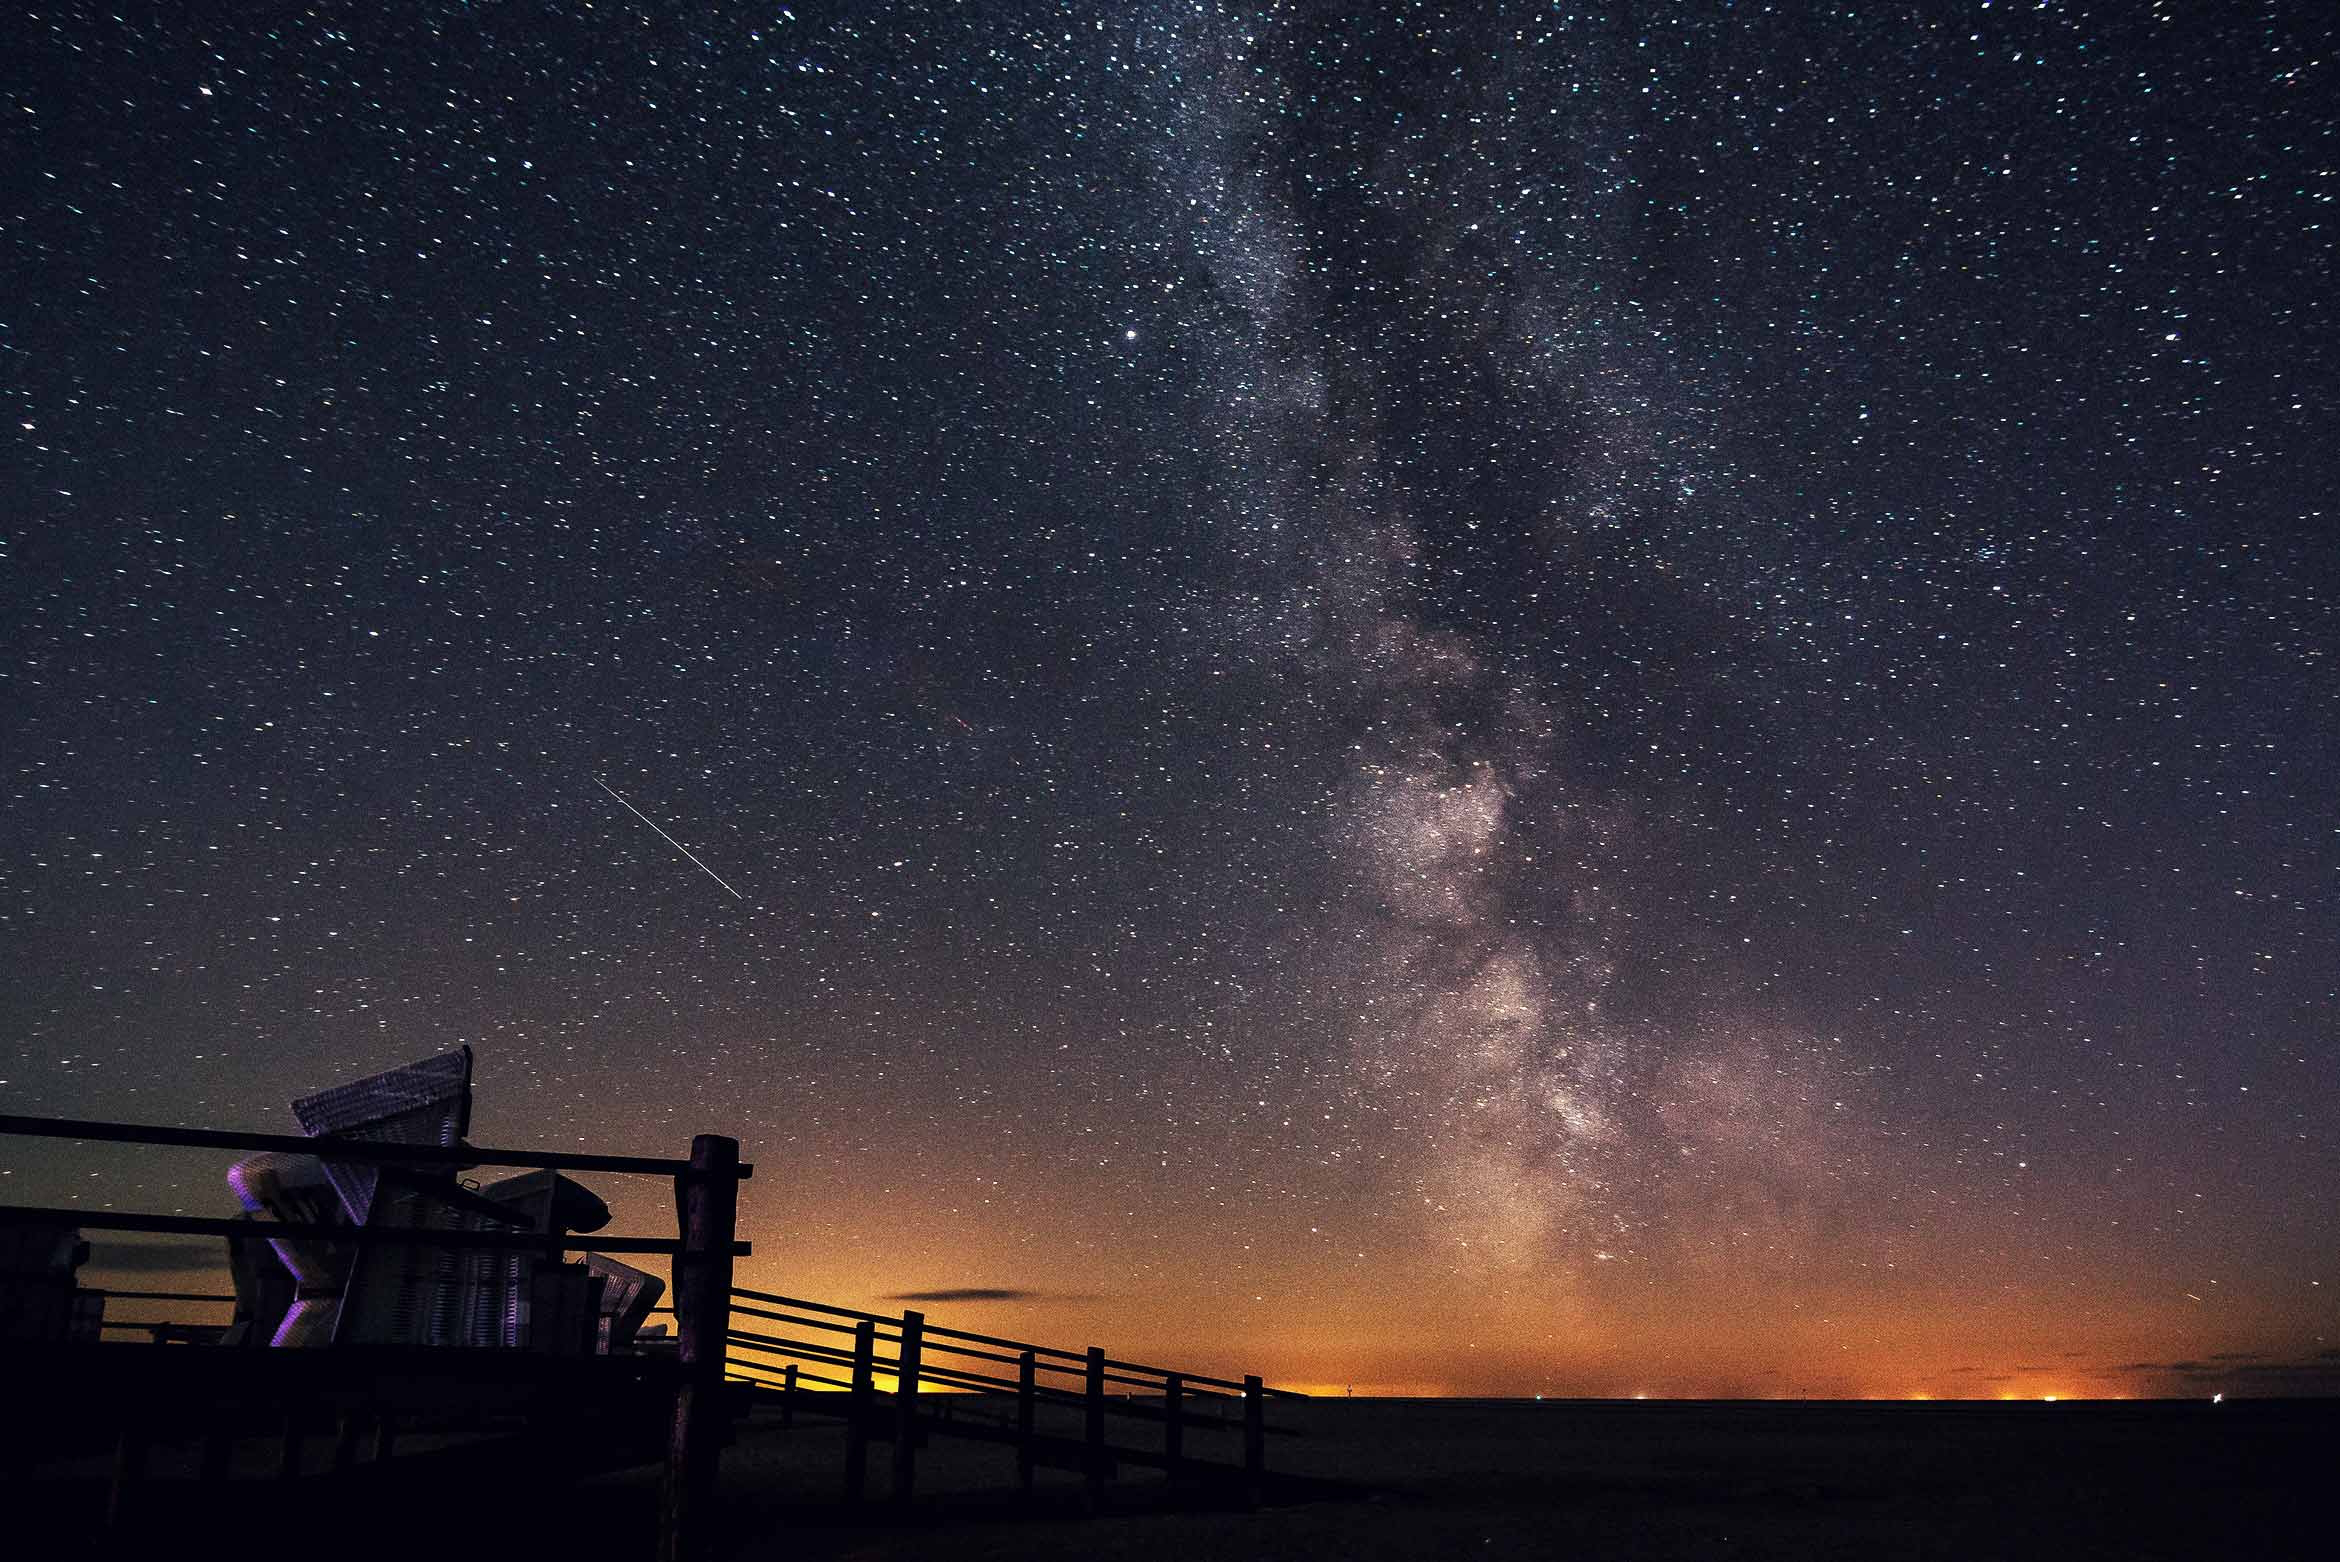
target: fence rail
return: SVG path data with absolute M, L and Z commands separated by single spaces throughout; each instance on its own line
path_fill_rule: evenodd
M 784 1426 L 799 1412 L 843 1417 L 847 1428 L 845 1481 L 848 1500 L 863 1498 L 870 1442 L 891 1441 L 894 1502 L 907 1505 L 913 1499 L 917 1450 L 929 1432 L 1007 1444 L 1016 1451 L 1019 1482 L 1028 1495 L 1042 1464 L 1075 1469 L 1095 1493 L 1121 1464 L 1151 1465 L 1179 1477 L 1235 1479 L 1254 1503 L 1265 1481 L 1265 1437 L 1291 1430 L 1266 1424 L 1266 1401 L 1306 1399 L 1306 1394 L 1267 1388 L 1257 1376 L 1234 1380 L 1110 1358 L 1100 1346 L 1077 1351 L 930 1323 L 916 1309 L 892 1316 L 740 1287 L 733 1291 L 733 1315 L 851 1339 L 851 1345 L 732 1326 L 727 1336 L 727 1372 L 778 1394 Z M 1243 1433 L 1240 1465 L 1187 1457 L 1184 1434 L 1190 1429 L 1236 1429 Z M 921 1388 L 928 1385 L 992 1403 L 1003 1413 L 979 1419 L 942 1418 L 920 1410 Z M 1112 1441 L 1106 1428 L 1114 1419 L 1157 1423 L 1162 1429 L 1158 1447 Z M 1042 1409 L 1080 1414 L 1079 1437 L 1041 1430 Z M 1013 1367 L 1012 1378 L 959 1364 L 970 1361 Z M 1188 1410 L 1190 1400 L 1232 1408 L 1225 1414 Z M 1077 1388 L 1041 1382 L 1042 1373 L 1079 1379 Z M 809 1383 L 844 1393 L 799 1393 Z M 959 1358 L 952 1365 L 930 1361 L 929 1352 Z M 1146 1397 L 1108 1394 L 1108 1386 L 1138 1391 Z M 880 1378 L 892 1380 L 891 1393 L 878 1391 Z M 811 1368 L 844 1369 L 845 1377 Z
M 608 1253 L 679 1255 L 689 1250 L 681 1238 L 604 1237 L 596 1234 L 531 1232 L 517 1229 L 471 1231 L 416 1227 L 349 1226 L 328 1223 L 261 1221 L 13 1205 L 0 1207 L 0 1222 L 70 1226 L 92 1230 L 132 1231 L 172 1235 L 209 1235 L 238 1240 L 305 1239 L 363 1246 L 397 1244 L 452 1248 L 587 1250 Z M 735 1240 L 729 1247 L 734 1256 L 750 1253 L 751 1244 Z
M 359 1163 L 426 1165 L 452 1167 L 497 1166 L 679 1177 L 693 1170 L 690 1160 L 457 1145 L 450 1147 L 388 1143 L 332 1136 L 304 1136 L 76 1119 L 0 1114 L 0 1134 L 92 1141 L 288 1153 Z M 753 1178 L 753 1163 L 740 1163 L 733 1175 L 742 1180 Z

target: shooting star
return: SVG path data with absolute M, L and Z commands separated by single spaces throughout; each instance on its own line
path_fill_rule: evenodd
M 598 777 L 593 777 L 596 784 L 717 883 L 736 898 L 744 900 L 744 896 L 681 843 Z

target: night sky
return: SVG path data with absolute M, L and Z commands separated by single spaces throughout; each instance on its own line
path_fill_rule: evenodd
M 746 1282 L 856 1305 L 969 1288 L 943 1322 L 1360 1393 L 2079 1395 L 2340 1390 L 2340 575 L 2332 536 L 2340 477 L 2340 19 L 2324 4 L 1468 7 L 423 4 L 13 8 L 0 26 L 0 1102 L 11 1111 L 289 1131 L 291 1096 L 467 1042 L 478 1050 L 477 1141 L 679 1155 L 704 1130 L 746 1145 Z M 0 1143 L 0 1200 L 224 1214 L 220 1156 Z M 178 1275 L 186 1251 L 102 1241 L 95 1278 Z M 672 1230 L 667 1191 L 600 1178 L 626 1232 Z

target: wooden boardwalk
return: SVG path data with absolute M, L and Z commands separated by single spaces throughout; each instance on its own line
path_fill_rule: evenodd
M 1306 1397 L 1266 1387 L 1256 1374 L 1235 1381 L 1119 1359 L 1097 1346 L 1077 1351 L 940 1326 L 915 1309 L 890 1317 L 799 1298 L 735 1289 L 727 1370 L 775 1397 L 784 1419 L 800 1413 L 838 1417 L 848 1430 L 843 1478 L 848 1502 L 863 1499 L 871 1443 L 890 1444 L 893 1502 L 904 1506 L 915 1500 L 917 1451 L 930 1436 L 996 1443 L 1014 1451 L 1016 1481 L 1027 1495 L 1041 1467 L 1075 1470 L 1098 1492 L 1124 1465 L 1160 1469 L 1176 1480 L 1220 1484 L 1257 1503 L 1267 1482 L 1266 1439 L 1290 1430 L 1267 1422 L 1267 1403 Z M 1187 1450 L 1187 1431 L 1195 1429 L 1240 1429 L 1242 1454 L 1236 1462 L 1196 1457 Z M 1131 1435 L 1133 1422 L 1159 1429 L 1144 1442 Z M 744 1326 L 741 1320 L 788 1327 L 787 1335 Z M 1076 1419 L 1077 1432 L 1059 1431 L 1049 1423 Z M 1077 1379 L 1077 1389 L 1050 1379 Z
M 607 1471 L 661 1467 L 655 1528 L 643 1549 L 665 1562 L 692 1562 L 717 1554 L 720 1452 L 750 1413 L 841 1421 L 846 1498 L 862 1501 L 873 1444 L 887 1448 L 894 1504 L 915 1502 L 919 1449 L 936 1437 L 1001 1448 L 1027 1498 L 1039 1469 L 1073 1470 L 1096 1495 L 1124 1469 L 1150 1469 L 1239 1502 L 1258 1502 L 1267 1486 L 1268 1401 L 1300 1398 L 1250 1377 L 1225 1379 L 935 1325 L 915 1310 L 891 1317 L 732 1285 L 739 1183 L 753 1174 L 731 1138 L 697 1135 L 689 1159 L 431 1145 L 0 1115 L 0 1135 L 302 1155 L 422 1173 L 491 1165 L 653 1176 L 673 1182 L 678 1231 L 668 1238 L 252 1220 L 0 1205 L 0 1221 L 39 1231 L 118 1230 L 230 1239 L 534 1250 L 555 1265 L 571 1252 L 652 1254 L 672 1262 L 673 1346 L 614 1356 L 536 1350 L 339 1344 L 286 1350 L 222 1346 L 218 1320 L 113 1323 L 144 1339 L 1 1341 L 0 1476 L 19 1511 L 73 1508 L 79 1527 L 129 1543 L 183 1535 L 185 1515 L 348 1520 L 347 1502 L 442 1504 L 451 1492 L 510 1499 L 548 1519 L 585 1478 Z M 1189 1432 L 1239 1437 L 1240 1457 L 1209 1457 L 1189 1448 Z M 153 1300 L 233 1302 L 197 1293 L 116 1293 Z

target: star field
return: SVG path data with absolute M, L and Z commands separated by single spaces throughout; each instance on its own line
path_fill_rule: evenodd
M 1690 5 L 1640 19 L 1530 6 L 1327 8 L 1160 5 L 308 7 L 151 20 L 45 5 L 0 21 L 0 822 L 0 1099 L 13 1111 L 280 1129 L 292 1095 L 465 1041 L 479 1049 L 479 1139 L 671 1154 L 695 1131 L 735 1132 L 754 1161 L 747 1282 L 856 1304 L 924 1286 L 1005 1288 L 972 1324 L 1394 1392 L 2061 1394 L 2334 1388 L 2340 759 L 2333 524 L 2340 43 L 2319 7 Z M 0 1143 L 0 1199 L 217 1212 L 218 1167 Z M 659 1190 L 609 1188 L 625 1229 L 657 1226 Z

